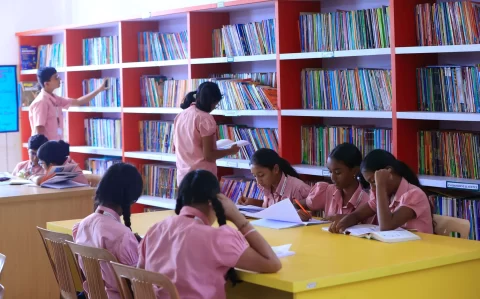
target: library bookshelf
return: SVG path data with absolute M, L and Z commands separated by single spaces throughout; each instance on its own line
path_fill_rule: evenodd
M 300 174 L 312 176 L 325 177 L 330 175 L 326 167 L 301 164 L 301 126 L 314 124 L 353 125 L 364 124 L 392 128 L 392 148 L 395 155 L 414 169 L 418 169 L 418 130 L 441 129 L 463 123 L 474 126 L 480 119 L 480 115 L 473 113 L 419 112 L 417 105 L 416 68 L 439 64 L 447 60 L 480 61 L 480 45 L 442 46 L 418 47 L 416 38 L 415 9 L 416 4 L 435 2 L 430 0 L 343 0 L 301 1 L 237 0 L 167 11 L 152 12 L 145 16 L 103 23 L 42 29 L 16 33 L 19 45 L 38 45 L 64 42 L 66 66 L 58 69 L 68 97 L 82 97 L 82 80 L 94 77 L 116 77 L 120 79 L 122 105 L 117 108 L 89 107 L 76 107 L 68 110 L 68 141 L 71 145 L 71 157 L 80 163 L 87 158 L 101 155 L 121 157 L 123 161 L 137 165 L 162 162 L 175 163 L 175 155 L 140 151 L 138 122 L 146 120 L 170 120 L 182 110 L 178 108 L 151 108 L 141 107 L 139 78 L 144 75 L 164 74 L 177 79 L 191 79 L 206 78 L 211 74 L 257 71 L 277 72 L 278 110 L 257 110 L 213 111 L 214 118 L 236 124 L 253 124 L 253 126 L 278 128 L 280 154 L 296 167 Z M 301 86 L 301 70 L 307 68 L 352 68 L 372 66 L 391 69 L 392 85 L 392 111 L 311 110 L 302 109 Z M 380 7 L 390 6 L 390 48 L 301 53 L 298 18 L 304 12 L 321 12 L 339 9 L 348 10 Z M 232 57 L 212 57 L 212 30 L 226 25 L 271 19 L 275 19 L 276 54 Z M 151 31 L 174 32 L 187 30 L 189 59 L 146 62 L 139 62 L 138 32 Z M 85 146 L 84 118 L 101 117 L 120 117 L 122 125 L 122 149 L 110 149 Z M 82 38 L 119 35 L 119 63 L 82 66 Z M 441 188 L 449 186 L 479 186 L 480 180 L 449 177 L 420 175 L 421 183 L 426 186 Z M 232 174 L 249 168 L 248 160 L 220 159 L 217 163 L 220 175 Z M 21 109 L 21 137 L 24 147 L 31 132 L 28 119 L 28 107 Z M 145 196 L 138 200 L 142 205 L 172 208 L 172 201 Z M 36 70 L 19 71 L 20 82 L 36 80 Z M 23 158 L 27 159 L 27 150 L 22 148 Z

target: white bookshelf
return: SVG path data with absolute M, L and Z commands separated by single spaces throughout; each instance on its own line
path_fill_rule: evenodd
M 327 51 L 325 52 L 310 52 L 294 53 L 290 53 L 280 54 L 280 59 L 283 60 L 287 60 L 308 59 L 326 58 L 330 58 L 334 57 L 334 51 Z
M 177 200 L 164 198 L 145 195 L 143 195 L 138 199 L 137 203 L 140 204 L 166 209 L 170 210 L 174 210 L 176 206 L 176 201 Z
M 480 113 L 465 113 L 443 112 L 397 112 L 397 118 L 400 119 L 430 120 L 449 121 L 480 121 Z
M 120 113 L 121 111 L 121 107 L 101 107 L 83 106 L 73 106 L 66 110 L 66 111 L 71 112 L 89 112 L 108 113 Z
M 448 53 L 471 52 L 480 52 L 480 44 L 476 44 L 472 45 L 456 45 L 434 46 L 425 46 L 403 47 L 395 47 L 395 54 L 414 54 L 437 53 Z
M 300 109 L 296 110 L 292 109 L 290 110 L 281 110 L 281 116 L 297 116 L 320 117 L 345 118 L 369 118 L 388 119 L 392 118 L 392 111 L 366 111 L 344 110 L 322 110 L 304 109 Z
M 309 175 L 319 176 L 326 177 L 330 177 L 330 172 L 327 167 L 323 166 L 315 166 L 311 165 L 297 164 L 298 165 L 293 165 L 294 169 L 300 174 Z
M 276 54 L 266 54 L 264 55 L 258 55 L 244 56 L 224 57 L 202 58 L 197 58 L 191 59 L 191 64 L 211 64 L 226 63 L 243 62 L 266 61 L 272 60 L 276 60 Z
M 70 146 L 70 152 L 75 153 L 93 154 L 97 155 L 114 156 L 121 157 L 122 155 L 122 150 L 118 149 L 105 148 L 89 146 Z

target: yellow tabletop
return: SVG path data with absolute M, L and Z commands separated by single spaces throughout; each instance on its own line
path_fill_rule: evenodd
M 257 227 L 258 231 L 263 235 L 272 246 L 287 244 L 292 244 L 291 250 L 297 254 L 282 259 L 283 269 L 277 274 L 258 274 L 241 272 L 240 277 L 243 281 L 292 293 L 340 285 L 426 269 L 480 259 L 480 242 L 458 239 L 427 234 L 419 234 L 423 240 L 392 244 L 342 235 L 336 235 L 323 231 L 319 225 L 281 230 L 276 230 Z M 173 210 L 132 215 L 132 227 L 133 231 L 143 235 L 151 225 L 174 214 Z M 71 234 L 71 229 L 78 220 L 71 220 L 47 223 L 47 229 Z

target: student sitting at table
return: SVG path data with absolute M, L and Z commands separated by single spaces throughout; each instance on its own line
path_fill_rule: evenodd
M 314 186 L 306 199 L 299 202 L 303 205 L 306 205 L 311 211 L 324 211 L 326 219 L 333 221 L 338 220 L 347 215 L 353 212 L 362 204 L 367 203 L 369 199 L 368 184 L 363 178 L 360 173 L 360 167 L 362 160 L 362 155 L 359 149 L 354 145 L 350 143 L 344 143 L 335 147 L 331 152 L 327 160 L 327 166 L 329 170 L 333 184 L 323 182 L 319 182 Z M 303 221 L 308 221 L 312 216 L 301 209 L 297 211 Z M 369 222 L 374 219 L 369 219 Z
M 49 141 L 43 144 L 38 150 L 37 155 L 39 160 L 39 164 L 47 173 L 51 166 L 58 166 L 70 164 L 78 164 L 69 157 L 70 152 L 69 149 L 70 145 L 62 140 L 59 141 Z M 80 174 L 72 180 L 78 183 L 84 184 L 88 184 L 87 178 L 83 175 L 82 171 L 78 165 L 74 171 Z M 43 175 L 35 175 L 30 178 L 35 184 L 40 185 L 42 181 Z
M 344 232 L 347 228 L 376 215 L 381 231 L 394 230 L 399 227 L 416 230 L 425 233 L 433 233 L 433 223 L 432 216 L 433 208 L 430 201 L 424 192 L 420 188 L 420 183 L 415 173 L 404 163 L 398 160 L 390 153 L 386 151 L 377 149 L 372 151 L 366 156 L 361 165 L 361 172 L 365 179 L 369 182 L 372 189 L 369 202 L 361 206 L 351 214 L 343 218 L 337 223 L 333 223 L 330 228 L 331 232 L 340 233 Z
M 205 170 L 195 170 L 188 173 L 180 183 L 175 212 L 178 216 L 168 218 L 152 226 L 147 232 L 139 247 L 139 260 L 138 267 L 146 270 L 165 274 L 175 285 L 181 298 L 214 298 L 219 299 L 226 298 L 225 289 L 225 275 L 234 285 L 237 281 L 236 273 L 233 267 L 263 273 L 273 273 L 280 270 L 281 264 L 271 247 L 238 210 L 233 201 L 220 193 L 220 185 L 215 175 Z M 227 220 L 231 221 L 237 229 L 225 224 Z M 163 298 L 163 293 L 159 291 L 156 298 Z M 211 227 L 216 221 L 220 227 Z
M 94 213 L 88 216 L 73 228 L 73 237 L 76 244 L 106 249 L 116 257 L 119 263 L 135 267 L 138 261 L 138 241 L 139 237 L 132 232 L 130 219 L 131 213 L 130 209 L 132 204 L 134 204 L 142 194 L 143 187 L 143 183 L 141 175 L 135 167 L 129 164 L 122 163 L 118 163 L 113 165 L 107 170 L 100 183 L 96 191 L 95 197 L 95 201 L 98 205 Z M 117 299 L 121 298 L 114 273 L 108 265 L 102 265 L 102 276 L 105 282 L 105 286 L 109 299 Z M 85 281 L 84 288 L 88 295 L 88 286 Z M 124 225 L 119 219 L 123 215 Z M 83 268 L 81 261 L 80 266 Z
M 45 172 L 43 168 L 38 164 L 38 159 L 37 152 L 41 145 L 42 145 L 49 140 L 43 135 L 37 134 L 39 135 L 34 135 L 29 138 L 28 143 L 28 150 L 29 160 L 18 163 L 12 173 L 12 175 L 20 178 L 29 179 L 33 175 L 43 175 Z
M 238 200 L 238 204 L 245 205 L 254 205 L 266 208 L 284 199 L 288 198 L 293 201 L 294 199 L 303 200 L 307 197 L 311 189 L 311 187 L 302 181 L 294 168 L 290 164 L 290 163 L 281 157 L 272 149 L 263 148 L 256 151 L 252 156 L 250 160 L 251 172 L 256 179 L 257 183 L 264 193 L 264 201 L 242 197 Z

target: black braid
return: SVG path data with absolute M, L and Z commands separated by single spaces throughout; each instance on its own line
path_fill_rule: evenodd
M 128 203 L 126 203 L 120 207 L 122 207 L 122 212 L 125 226 L 127 226 L 131 231 L 131 224 L 130 215 L 131 217 L 130 204 Z

